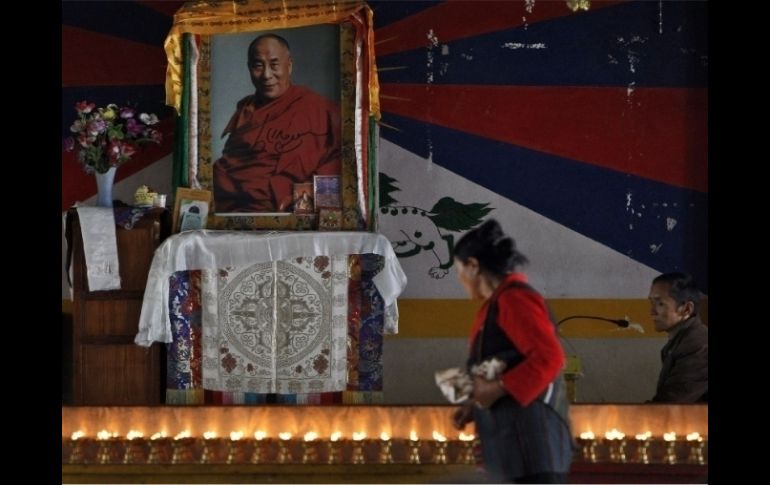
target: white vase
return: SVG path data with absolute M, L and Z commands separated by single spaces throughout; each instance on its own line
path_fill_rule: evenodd
M 112 191 L 116 167 L 111 167 L 106 173 L 95 173 L 97 188 L 97 207 L 113 207 L 113 202 Z

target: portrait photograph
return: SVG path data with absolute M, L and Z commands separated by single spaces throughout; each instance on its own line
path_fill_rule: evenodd
M 294 213 L 294 184 L 312 183 L 315 175 L 340 175 L 342 136 L 340 101 L 340 29 L 338 25 L 321 24 L 303 27 L 211 36 L 210 137 L 214 210 L 217 216 L 289 214 Z
M 313 214 L 315 211 L 313 183 L 298 183 L 294 185 L 294 202 L 293 206 L 294 210 L 294 214 L 303 215 Z

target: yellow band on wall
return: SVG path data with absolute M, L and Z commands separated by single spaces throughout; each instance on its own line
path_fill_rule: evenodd
M 575 319 L 564 322 L 560 327 L 560 334 L 566 337 L 638 338 L 660 337 L 664 335 L 656 332 L 649 314 L 649 302 L 645 299 L 547 299 L 557 321 L 572 315 L 589 315 L 616 319 L 627 318 L 632 322 L 638 323 L 644 328 L 644 334 L 631 329 L 621 329 L 612 323 L 592 320 Z M 399 333 L 388 338 L 413 338 L 440 337 L 463 338 L 467 337 L 475 315 L 482 302 L 460 299 L 399 299 Z M 700 314 L 703 321 L 708 325 L 708 303 L 705 299 L 701 305 Z

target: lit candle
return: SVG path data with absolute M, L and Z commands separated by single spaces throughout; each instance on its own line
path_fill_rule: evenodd
M 390 440 L 390 435 L 386 432 L 383 431 L 380 435 L 380 439 L 383 441 L 387 441 Z
M 106 440 L 112 437 L 117 437 L 117 433 L 111 433 L 106 430 L 102 430 L 97 433 L 97 439 L 100 440 Z
M 356 441 L 360 441 L 366 438 L 366 433 L 364 432 L 353 432 L 352 437 L 353 440 Z
M 203 436 L 205 440 L 215 439 L 217 437 L 217 433 L 213 431 L 207 431 L 203 433 Z
M 292 433 L 290 432 L 282 432 L 278 434 L 279 438 L 284 441 L 290 440 L 292 436 Z
M 191 437 L 191 434 L 189 430 L 184 430 L 176 435 L 174 438 L 174 440 L 180 440 L 182 439 Z
M 160 431 L 162 432 L 157 432 L 150 437 L 151 440 L 157 440 L 163 438 L 165 438 L 167 435 L 165 431 Z
M 259 441 L 263 440 L 266 436 L 266 432 L 259 430 L 254 433 L 255 440 Z
M 137 438 L 141 438 L 143 437 L 143 433 L 139 431 L 134 430 L 130 430 L 127 434 L 126 436 L 128 440 L 133 440 Z
M 702 441 L 703 439 L 698 432 L 694 432 L 686 435 L 687 442 L 688 441 Z
M 676 439 L 676 433 L 672 431 L 673 432 L 664 433 L 663 435 L 663 439 L 666 441 L 675 441 Z
M 466 434 L 462 432 L 460 432 L 458 437 L 460 441 L 473 441 L 475 437 L 475 435 L 473 434 Z
M 645 433 L 637 434 L 635 436 L 636 439 L 642 441 L 649 440 L 649 439 L 652 435 L 651 431 L 646 431 Z
M 342 434 L 341 432 L 337 431 L 335 432 L 333 432 L 330 437 L 330 441 L 335 442 L 339 440 L 341 438 Z
M 243 432 L 239 431 L 234 431 L 230 433 L 230 439 L 233 441 L 237 441 L 243 438 Z
M 614 428 L 604 433 L 606 434 L 605 435 L 605 439 L 610 440 L 622 440 L 625 436 L 625 434 Z
M 418 441 L 418 436 L 416 432 L 417 431 L 412 430 L 410 433 L 410 440 L 413 441 Z
M 73 432 L 71 436 L 71 440 L 77 440 L 82 437 L 86 435 L 85 434 L 83 431 L 78 430 L 78 431 Z
M 312 431 L 310 431 L 304 435 L 304 441 L 308 442 L 313 441 L 317 439 L 318 435 L 316 432 Z

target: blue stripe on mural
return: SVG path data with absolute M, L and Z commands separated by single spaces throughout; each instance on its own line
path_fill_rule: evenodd
M 380 1 L 371 1 L 367 2 L 374 12 L 374 20 L 375 28 L 380 28 L 397 21 L 445 2 L 439 1 L 421 1 L 417 2 L 411 1 L 404 1 L 382 0 Z
M 428 59 L 428 49 L 419 49 L 378 57 L 378 67 L 405 66 L 409 68 L 380 72 L 380 83 L 424 83 L 431 77 L 435 84 L 558 85 L 625 86 L 632 84 L 639 87 L 707 87 L 708 55 L 706 26 L 707 2 L 663 2 L 662 27 L 659 23 L 659 2 L 635 2 L 595 10 L 579 15 L 574 15 L 452 42 L 448 43 L 448 52 L 444 55 L 440 32 L 436 32 L 440 44 L 432 49 L 432 60 Z
M 383 113 L 383 122 L 396 127 L 401 131 L 382 127 L 381 134 L 384 138 L 426 159 L 431 149 L 433 162 L 465 178 L 661 272 L 679 270 L 692 273 L 706 292 L 708 287 L 707 236 L 708 195 L 699 192 L 677 188 L 650 180 L 539 152 L 390 114 Z
M 142 112 L 154 113 L 161 119 L 173 115 L 173 108 L 165 105 L 165 87 L 161 85 L 135 85 L 131 86 L 107 86 L 69 87 L 61 89 L 62 103 L 62 137 L 70 134 L 69 128 L 75 119 L 76 114 L 74 109 L 75 103 L 84 100 L 95 103 L 99 107 L 105 106 L 110 103 L 114 103 L 120 106 L 131 106 Z
M 172 25 L 173 18 L 146 6 L 134 2 L 126 1 L 64 1 L 62 5 L 62 24 L 156 46 L 162 46 L 166 37 Z

